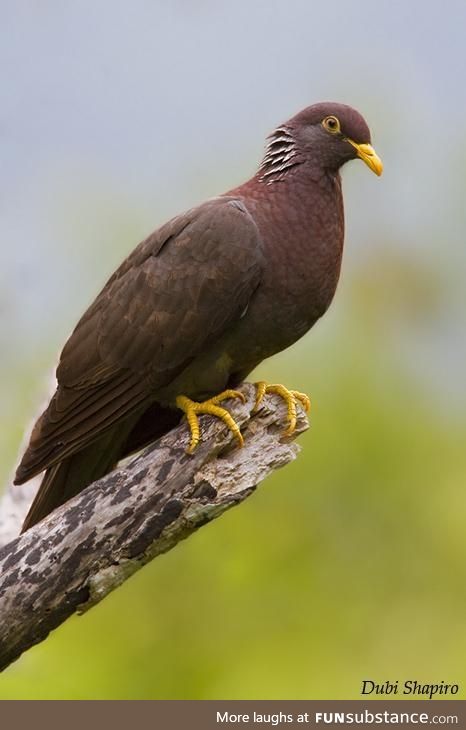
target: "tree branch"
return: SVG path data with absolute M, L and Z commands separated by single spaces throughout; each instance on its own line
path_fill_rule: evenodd
M 203 440 L 192 456 L 186 454 L 188 432 L 185 422 L 118 469 L 91 485 L 40 523 L 0 549 L 0 670 L 7 666 L 31 646 L 45 639 L 49 633 L 75 612 L 81 613 L 89 609 L 151 559 L 170 549 L 197 529 L 248 497 L 259 483 L 273 470 L 285 465 L 296 457 L 299 447 L 282 436 L 287 412 L 281 399 L 275 396 L 266 396 L 259 412 L 251 416 L 254 399 L 254 387 L 246 383 L 241 389 L 248 402 L 230 401 L 230 410 L 244 432 L 245 446 L 238 450 L 232 436 L 218 419 L 202 417 Z M 307 429 L 309 423 L 299 407 L 296 435 Z

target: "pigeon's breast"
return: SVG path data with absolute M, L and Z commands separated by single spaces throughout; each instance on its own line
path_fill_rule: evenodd
M 327 310 L 333 298 L 339 278 L 344 236 L 344 219 L 340 180 L 338 176 L 320 183 L 309 181 L 300 185 L 296 183 L 292 189 L 278 182 L 276 191 L 267 190 L 267 196 L 254 198 L 245 201 L 258 226 L 264 246 L 265 264 L 262 280 L 245 318 L 245 323 L 251 330 L 251 336 L 268 351 L 266 356 L 283 349 L 299 339 Z

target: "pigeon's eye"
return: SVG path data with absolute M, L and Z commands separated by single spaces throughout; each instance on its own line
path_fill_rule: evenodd
M 337 117 L 333 116 L 328 116 L 321 122 L 325 130 L 333 134 L 338 134 L 341 130 L 339 121 Z

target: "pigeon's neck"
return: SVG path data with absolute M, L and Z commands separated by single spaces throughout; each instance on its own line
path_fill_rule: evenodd
M 279 126 L 268 138 L 267 141 L 265 154 L 256 176 L 259 181 L 264 184 L 269 185 L 282 181 L 293 170 L 298 166 L 303 165 L 304 159 L 299 149 L 291 129 L 286 126 Z
M 315 203 L 325 197 L 327 205 L 340 207 L 341 199 L 341 182 L 339 170 L 326 169 L 318 159 L 305 155 L 299 148 L 291 133 L 286 131 L 286 127 L 279 127 L 269 139 L 263 160 L 256 174 L 243 184 L 229 191 L 227 195 L 239 195 L 259 201 L 272 201 L 292 211 L 298 207 L 302 209 L 308 208 L 311 215 L 315 214 Z
M 326 180 L 333 180 L 338 174 L 338 168 L 330 169 L 319 156 L 317 149 L 314 155 L 304 153 L 295 137 L 294 130 L 285 124 L 275 130 L 267 139 L 265 154 L 257 172 L 253 179 L 258 184 L 275 187 L 285 182 L 292 181 L 297 178 L 302 181 L 306 179 L 325 184 Z
M 276 217 L 274 228 L 282 228 L 288 232 L 293 228 L 294 239 L 302 239 L 302 246 L 307 245 L 309 240 L 314 241 L 320 238 L 320 229 L 324 234 L 327 229 L 343 228 L 343 209 L 340 176 L 338 170 L 326 169 L 317 155 L 304 154 L 295 136 L 293 129 L 286 124 L 277 128 L 268 139 L 265 154 L 259 169 L 251 179 L 226 194 L 240 196 L 257 217 L 258 222 L 264 216 L 266 220 Z

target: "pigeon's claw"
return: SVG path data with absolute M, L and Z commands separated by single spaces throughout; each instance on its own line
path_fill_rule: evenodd
M 288 389 L 284 386 L 280 384 L 268 384 L 264 381 L 255 382 L 256 390 L 256 397 L 253 412 L 257 411 L 263 398 L 266 393 L 273 393 L 278 395 L 285 401 L 287 408 L 287 416 L 288 426 L 284 433 L 286 436 L 290 435 L 295 431 L 297 419 L 296 408 L 297 401 L 301 404 L 305 411 L 309 412 L 311 403 L 309 397 L 305 394 L 298 391 Z
M 245 403 L 245 397 L 241 392 L 229 389 L 203 402 L 196 402 L 183 395 L 179 395 L 176 400 L 177 407 L 184 412 L 187 421 L 190 428 L 191 438 L 187 453 L 192 454 L 200 440 L 200 429 L 198 416 L 202 414 L 208 414 L 220 418 L 234 435 L 237 440 L 240 447 L 245 443 L 239 427 L 229 412 L 224 408 L 219 405 L 222 401 L 234 398 L 239 398 Z

